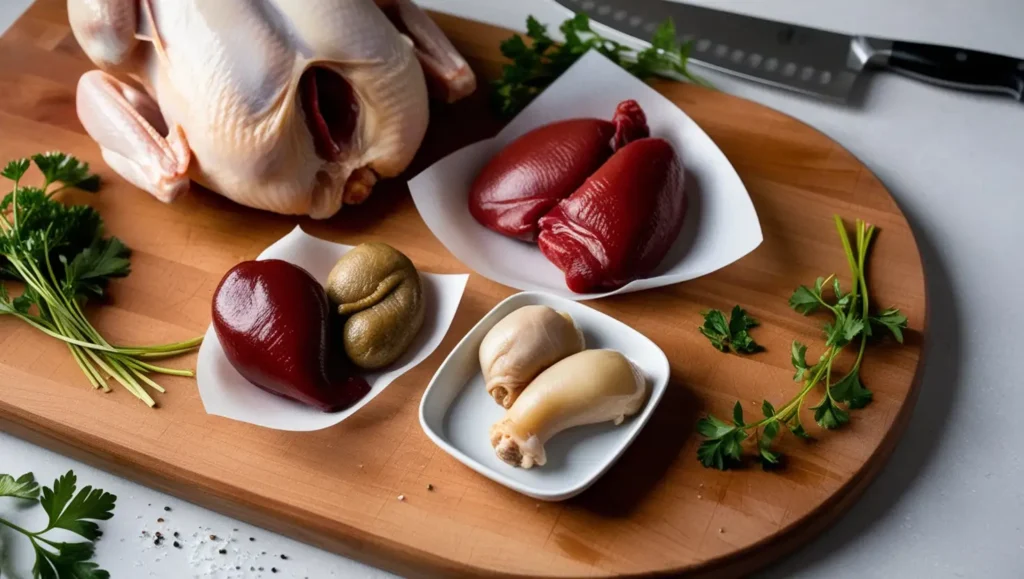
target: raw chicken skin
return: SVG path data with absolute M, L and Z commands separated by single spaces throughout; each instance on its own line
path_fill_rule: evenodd
M 402 35 L 373 0 L 68 0 L 69 16 L 76 39 L 100 70 L 86 73 L 79 82 L 77 104 L 79 116 L 87 132 L 100 144 L 105 161 L 127 180 L 168 203 L 187 190 L 191 179 L 243 205 L 288 214 L 306 214 L 318 219 L 332 216 L 345 203 L 357 203 L 366 198 L 378 177 L 394 176 L 404 170 L 418 149 L 428 122 L 427 85 L 420 62 L 430 62 L 436 93 L 451 101 L 472 91 L 476 80 L 465 63 L 426 15 L 407 0 L 381 0 L 392 16 L 412 20 L 401 24 L 414 38 Z M 127 78 L 138 82 L 146 92 L 128 86 Z

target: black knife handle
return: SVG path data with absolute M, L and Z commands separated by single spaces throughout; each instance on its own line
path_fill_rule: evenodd
M 889 68 L 922 80 L 944 86 L 966 90 L 1006 94 L 1020 101 L 1024 101 L 1024 60 L 983 52 L 935 45 L 896 41 L 892 47 L 888 62 Z

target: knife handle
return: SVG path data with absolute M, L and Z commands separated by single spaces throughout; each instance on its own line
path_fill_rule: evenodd
M 1006 94 L 1020 101 L 1024 101 L 1024 60 L 983 52 L 936 45 L 896 41 L 892 46 L 887 65 L 891 69 L 927 82 L 964 90 Z

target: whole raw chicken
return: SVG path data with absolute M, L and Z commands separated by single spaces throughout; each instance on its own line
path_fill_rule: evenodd
M 397 175 L 410 163 L 424 136 L 428 120 L 428 94 L 451 102 L 475 90 L 473 72 L 428 16 L 408 0 L 68 0 L 71 29 L 88 56 L 101 70 L 88 72 L 79 80 L 77 112 L 88 134 L 99 143 L 105 161 L 126 180 L 169 203 L 195 181 L 243 205 L 288 214 L 307 214 L 317 219 L 331 217 L 345 203 L 359 203 L 367 197 L 378 178 Z M 132 79 L 144 92 L 127 83 Z

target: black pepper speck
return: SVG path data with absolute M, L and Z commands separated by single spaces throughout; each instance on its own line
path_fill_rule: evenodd
M 180 549 L 182 548 L 181 544 L 177 541 L 174 541 L 173 544 L 174 547 Z
M 218 552 L 223 555 L 223 554 L 227 554 L 227 550 L 225 549 L 220 549 Z
M 210 540 L 217 540 L 217 536 L 213 534 L 209 535 Z
M 179 537 L 179 534 L 176 530 L 173 534 L 174 537 L 177 538 Z
M 280 557 L 283 560 L 287 560 L 288 558 L 289 557 L 285 554 L 281 554 Z
M 250 537 L 249 540 L 250 541 L 252 542 L 256 540 L 255 539 L 254 537 Z
M 167 506 L 165 506 L 164 509 L 165 512 L 170 512 L 172 510 L 171 507 Z
M 159 523 L 163 523 L 166 521 L 162 518 L 158 518 L 157 521 Z
M 271 570 L 272 573 L 277 573 L 278 571 L 279 570 L 275 567 L 272 567 Z

